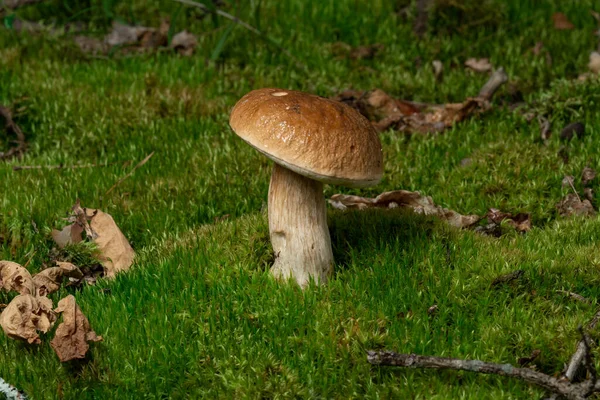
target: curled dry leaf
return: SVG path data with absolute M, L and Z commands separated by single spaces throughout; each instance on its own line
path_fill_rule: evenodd
M 581 179 L 584 186 L 586 186 L 592 182 L 595 179 L 596 175 L 596 171 L 593 169 L 589 167 L 585 167 L 582 172 L 582 177 Z
M 76 242 L 73 236 L 80 237 L 81 233 L 85 231 L 87 238 L 92 240 L 98 247 L 100 254 L 100 259 L 105 269 L 105 276 L 109 277 L 113 277 L 119 272 L 129 269 L 133 262 L 135 254 L 127 239 L 122 233 L 110 215 L 95 209 L 82 208 L 78 200 L 72 208 L 73 214 L 68 220 L 73 223 L 66 227 L 61 231 L 53 231 L 53 238 L 60 247 L 66 244 Z
M 493 67 L 488 58 L 484 58 L 478 59 L 474 58 L 470 58 L 463 64 L 467 67 L 476 72 L 489 72 L 491 71 Z
M 111 216 L 99 210 L 90 210 L 94 212 L 94 216 L 91 221 L 91 227 L 97 236 L 94 240 L 98 247 L 101 255 L 100 259 L 105 269 L 107 277 L 112 278 L 118 273 L 129 269 L 133 262 L 135 253 L 128 241 L 116 224 Z
M 434 215 L 446 221 L 451 225 L 459 228 L 463 228 L 471 226 L 479 221 L 480 217 L 476 215 L 469 215 L 465 216 L 451 210 L 435 205 L 431 197 L 422 195 L 418 192 L 412 192 L 404 190 L 396 190 L 398 191 L 385 192 L 374 198 L 366 198 L 357 196 L 338 194 L 332 196 L 329 202 L 333 207 L 338 209 L 355 208 L 361 209 L 373 207 L 380 208 L 405 208 L 413 210 L 415 213 L 427 215 Z
M 196 36 L 184 30 L 173 36 L 169 46 L 180 54 L 186 56 L 191 56 L 195 50 L 198 42 Z
M 582 201 L 577 194 L 571 193 L 564 197 L 561 201 L 556 204 L 556 207 L 560 215 L 564 217 L 569 217 L 574 215 L 585 216 L 594 216 L 596 213 L 590 201 L 586 199 Z
M 0 261 L 0 288 L 9 291 L 13 290 L 23 295 L 28 294 L 35 294 L 35 286 L 32 278 L 28 270 L 19 264 L 9 261 Z
M 57 262 L 58 267 L 50 267 L 40 272 L 33 277 L 33 281 L 36 287 L 38 296 L 45 296 L 59 290 L 64 277 L 71 277 L 79 280 L 83 278 L 83 274 L 77 266 L 68 262 Z
M 342 102 L 356 109 L 373 123 L 374 127 L 380 132 L 391 128 L 408 134 L 440 132 L 471 115 L 488 110 L 490 106 L 489 101 L 484 97 L 469 98 L 462 103 L 453 103 L 441 105 L 417 103 L 396 99 L 379 89 L 367 92 L 353 91 L 345 91 L 333 99 Z
M 514 215 L 510 213 L 506 213 L 492 207 L 488 212 L 486 216 L 489 223 L 497 224 L 501 224 L 503 222 L 507 223 L 514 228 L 517 232 L 526 232 L 532 229 L 531 218 L 530 214 L 526 213 L 519 213 Z
M 575 27 L 565 14 L 560 12 L 557 12 L 552 15 L 553 25 L 555 29 L 560 30 L 571 30 Z
M 7 335 L 14 339 L 24 340 L 31 344 L 33 343 L 38 344 L 41 342 L 36 331 L 47 332 L 52 327 L 56 319 L 56 315 L 52 310 L 52 301 L 46 297 L 35 297 L 29 294 L 23 294 L 15 297 L 4 310 L 0 316 L 0 324 Z
M 55 336 L 51 342 L 52 347 L 58 356 L 61 362 L 84 358 L 89 348 L 88 342 L 93 341 L 102 341 L 102 337 L 97 335 L 92 329 L 87 318 L 76 303 L 75 298 L 71 295 L 60 300 L 57 307 L 54 311 L 57 313 L 62 313 L 63 320 L 56 330 Z

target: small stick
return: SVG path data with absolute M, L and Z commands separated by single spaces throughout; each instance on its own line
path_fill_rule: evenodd
M 487 100 L 491 99 L 491 98 L 500 86 L 502 86 L 508 80 L 508 76 L 502 67 L 500 67 L 493 73 L 485 84 L 481 89 L 478 96 Z
M 142 166 L 153 156 L 154 152 L 154 151 L 148 155 L 133 168 L 130 172 L 120 179 L 106 192 L 105 191 L 105 195 L 107 195 L 116 187 L 135 172 L 135 170 Z
M 581 295 L 577 293 L 563 290 L 557 290 L 556 292 L 563 294 L 566 296 L 567 296 L 578 301 L 589 304 L 590 302 L 588 299 Z
M 271 38 L 256 28 L 235 16 L 224 11 L 218 8 L 211 9 L 204 4 L 190 0 L 173 0 L 175 1 L 202 9 L 204 12 L 217 14 L 234 22 L 255 34 L 261 37 L 271 44 L 276 47 L 284 54 L 291 59 L 296 62 L 298 66 L 304 70 L 307 70 L 307 66 L 302 63 L 285 48 L 280 45 Z
M 43 165 L 23 166 L 14 166 L 13 169 L 15 171 L 25 170 L 40 169 L 75 169 L 84 168 L 105 167 L 116 164 L 112 163 L 110 164 L 97 164 L 75 165 L 65 165 L 61 164 L 57 165 L 46 165 L 48 166 Z
M 600 385 L 596 382 L 587 381 L 580 383 L 571 383 L 528 368 L 518 368 L 508 364 L 502 364 L 490 363 L 477 360 L 467 360 L 418 355 L 414 354 L 400 354 L 388 351 L 368 351 L 368 362 L 375 365 L 394 366 L 417 368 L 448 369 L 459 370 L 512 377 L 520 379 L 570 399 L 584 399 Z

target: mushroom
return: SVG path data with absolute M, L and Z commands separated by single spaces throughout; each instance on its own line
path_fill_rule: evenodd
M 359 113 L 345 104 L 303 92 L 271 88 L 253 90 L 240 99 L 232 110 L 229 123 L 234 132 L 249 144 L 275 162 L 270 182 L 268 198 L 268 214 L 270 237 L 276 260 L 270 271 L 275 277 L 283 279 L 293 277 L 302 288 L 312 279 L 317 283 L 325 283 L 332 271 L 334 261 L 327 221 L 326 205 L 323 193 L 323 183 L 356 187 L 364 187 L 377 184 L 383 175 L 383 160 L 381 144 L 377 133 L 369 121 Z

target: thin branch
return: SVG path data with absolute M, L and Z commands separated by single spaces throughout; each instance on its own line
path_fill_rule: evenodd
M 491 98 L 501 85 L 502 86 L 508 80 L 508 76 L 502 67 L 500 67 L 493 73 L 485 84 L 481 89 L 477 97 L 481 97 L 487 100 L 491 99 Z
M 14 166 L 13 169 L 15 171 L 27 170 L 38 169 L 73 169 L 86 168 L 105 167 L 116 164 L 115 163 L 105 164 L 97 164 L 75 165 L 65 165 L 61 164 L 57 165 L 34 165 Z
M 224 11 L 218 8 L 208 8 L 205 4 L 190 0 L 172 0 L 180 3 L 199 8 L 205 12 L 219 15 L 232 21 L 262 38 L 278 49 L 285 55 L 294 61 L 302 69 L 307 70 L 307 66 L 302 63 L 285 48 L 280 45 L 274 40 L 256 28 L 235 16 Z
M 142 166 L 153 156 L 154 152 L 154 151 L 149 154 L 141 161 L 127 174 L 116 182 L 110 189 L 105 192 L 105 195 L 107 195 L 115 188 L 134 173 L 136 169 L 137 169 Z
M 597 387 L 598 383 L 587 381 L 580 383 L 571 383 L 528 368 L 518 368 L 508 364 L 502 364 L 490 363 L 477 360 L 467 360 L 446 358 L 430 356 L 422 356 L 414 354 L 400 354 L 387 351 L 377 352 L 368 350 L 368 362 L 375 365 L 408 367 L 415 368 L 450 369 L 505 376 L 517 378 L 573 400 L 585 399 Z

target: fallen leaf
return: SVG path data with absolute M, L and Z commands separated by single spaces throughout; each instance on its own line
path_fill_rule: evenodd
M 593 169 L 589 167 L 585 167 L 582 172 L 582 176 L 581 180 L 583 185 L 586 186 L 592 182 L 595 179 L 596 175 L 596 171 Z
M 53 232 L 53 237 L 60 248 L 61 244 L 73 242 L 73 232 L 80 234 L 85 232 L 87 239 L 91 240 L 97 245 L 99 252 L 99 259 L 104 267 L 106 277 L 112 278 L 119 272 L 129 269 L 133 262 L 133 259 L 135 254 L 128 241 L 122 233 L 110 215 L 96 209 L 82 208 L 78 199 L 72 209 L 72 215 L 67 220 L 73 223 L 60 231 Z
M 191 56 L 193 53 L 197 45 L 197 41 L 196 36 L 184 30 L 173 36 L 171 42 L 170 47 L 175 50 L 180 54 L 184 56 Z
M 105 38 L 105 43 L 112 47 L 125 45 L 136 44 L 142 39 L 143 35 L 154 30 L 151 28 L 140 26 L 132 26 L 120 23 L 114 20 L 111 31 Z
M 600 53 L 595 51 L 590 54 L 590 56 L 588 66 L 589 70 L 593 73 L 596 74 L 600 74 Z
M 93 341 L 93 342 L 102 341 L 102 337 L 97 335 L 91 328 L 88 320 L 76 303 L 75 299 L 71 294 L 59 301 L 58 306 L 54 311 L 57 313 L 62 313 L 63 320 L 56 329 L 55 337 L 51 340 L 51 345 L 58 356 L 61 362 L 66 362 L 71 360 L 84 358 L 89 348 L 88 342 Z
M 53 325 L 56 319 L 56 315 L 52 310 L 52 301 L 46 297 L 35 297 L 29 294 L 23 294 L 15 297 L 4 310 L 0 316 L 0 325 L 8 336 L 14 339 L 24 340 L 31 344 L 38 344 L 41 342 L 37 333 L 39 331 L 46 333 Z
M 370 45 L 364 46 L 359 46 L 351 50 L 349 55 L 350 59 L 357 60 L 370 59 L 368 60 L 372 59 L 385 47 L 380 44 L 374 44 Z
M 107 43 L 97 38 L 80 35 L 74 36 L 74 41 L 81 51 L 84 53 L 94 54 L 94 55 L 107 53 L 110 48 Z
M 596 213 L 590 201 L 586 199 L 582 201 L 577 194 L 571 193 L 564 197 L 561 201 L 556 204 L 556 207 L 560 215 L 564 217 L 567 217 L 575 215 L 582 216 L 594 216 Z
M 492 70 L 492 64 L 490 63 L 488 58 L 484 58 L 478 59 L 474 58 L 470 58 L 466 61 L 465 61 L 464 65 L 469 68 L 476 72 L 488 72 Z
M 469 98 L 462 103 L 453 103 L 441 105 L 417 103 L 396 99 L 379 89 L 363 92 L 348 90 L 333 98 L 333 99 L 344 103 L 356 109 L 373 123 L 374 127 L 380 132 L 391 128 L 408 134 L 415 133 L 427 133 L 440 132 L 471 115 L 488 110 L 490 106 L 489 101 L 483 97 Z
M 29 294 L 35 294 L 35 286 L 32 278 L 28 270 L 19 264 L 11 261 L 0 261 L 0 288 L 1 288 L 7 291 L 16 291 L 20 294 L 24 295 Z
M 575 26 L 570 22 L 568 18 L 565 14 L 560 12 L 557 12 L 552 15 L 553 25 L 555 29 L 560 30 L 572 30 Z
M 591 202 L 592 202 L 594 197 L 594 193 L 592 188 L 585 188 L 584 191 L 584 197 Z
M 405 208 L 410 209 L 418 214 L 431 215 L 436 216 L 446 221 L 451 225 L 459 228 L 463 228 L 471 226 L 479 221 L 480 217 L 476 215 L 469 215 L 465 216 L 451 210 L 435 205 L 431 197 L 422 195 L 418 192 L 412 192 L 404 190 L 396 190 L 398 191 L 385 192 L 374 198 L 366 198 L 358 196 L 338 194 L 332 196 L 329 202 L 334 208 L 341 209 L 353 208 L 362 209 L 371 207 L 380 208 Z
M 73 264 L 68 262 L 59 262 L 61 261 L 55 263 L 59 266 L 45 269 L 40 272 L 33 277 L 33 281 L 36 287 L 38 297 L 39 296 L 45 296 L 59 290 L 64 277 L 70 277 L 79 280 L 83 279 L 83 274 L 79 268 Z
M 57 244 L 60 248 L 64 248 L 66 245 L 79 243 L 83 240 L 81 236 L 84 230 L 85 229 L 78 224 L 66 225 L 61 231 L 53 229 L 51 234 L 53 239 Z
M 566 176 L 562 179 L 561 184 L 563 188 L 568 187 L 572 188 L 574 185 L 574 177 L 572 176 Z
M 487 219 L 490 224 L 500 224 L 504 222 L 511 226 L 518 232 L 524 233 L 529 231 L 532 227 L 531 221 L 531 217 L 529 213 L 519 213 L 514 215 L 510 213 L 506 213 L 494 208 L 491 208 L 486 215 Z
M 132 264 L 135 253 L 128 241 L 116 224 L 111 216 L 99 210 L 88 210 L 94 213 L 90 224 L 93 231 L 97 236 L 94 240 L 98 247 L 101 255 L 100 259 L 105 269 L 106 277 L 110 278 L 114 277 L 117 273 L 128 270 Z

